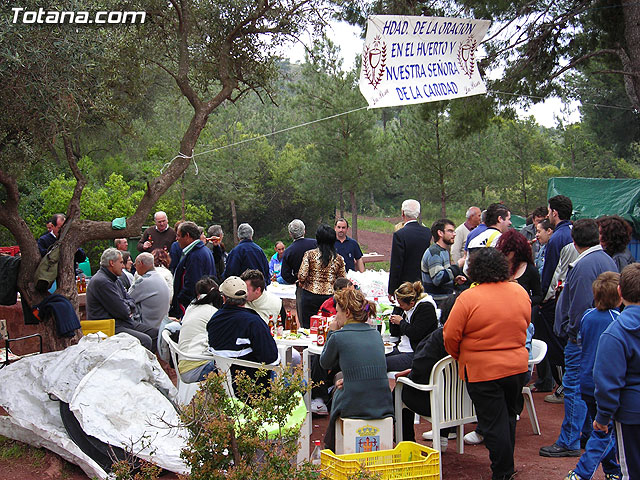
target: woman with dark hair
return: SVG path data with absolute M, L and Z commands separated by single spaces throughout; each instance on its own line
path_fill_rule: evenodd
M 298 274 L 299 285 L 301 289 L 301 312 L 298 312 L 300 322 L 302 327 L 309 328 L 310 324 L 310 317 L 315 314 L 324 302 L 333 295 L 333 284 L 337 278 L 346 277 L 344 258 L 336 253 L 335 245 L 336 237 L 335 230 L 328 225 L 322 223 L 318 228 L 316 233 L 317 247 L 304 253 Z
M 525 346 L 527 329 L 531 316 L 531 303 L 528 295 L 523 288 L 510 281 L 509 263 L 501 252 L 493 248 L 480 248 L 470 256 L 469 275 L 476 286 L 461 293 L 452 309 L 443 331 L 445 349 L 458 361 L 460 377 L 465 381 L 470 396 L 476 408 L 479 429 L 483 432 L 485 444 L 490 452 L 492 480 L 508 480 L 514 475 L 514 455 L 517 400 L 521 393 L 528 371 L 528 353 Z
M 204 277 L 195 284 L 196 297 L 187 308 L 183 317 L 178 343 L 180 350 L 186 354 L 201 355 L 207 354 L 209 346 L 208 339 L 207 324 L 215 312 L 221 307 L 223 302 L 217 284 L 212 277 Z M 188 383 L 193 383 L 201 381 L 211 372 L 215 370 L 215 364 L 211 361 L 179 360 L 177 367 L 183 380 Z
M 531 247 L 525 236 L 514 230 L 509 230 L 502 234 L 497 243 L 496 248 L 504 254 L 509 263 L 509 269 L 510 279 L 518 282 L 528 293 L 533 306 L 538 305 L 542 300 L 542 296 L 539 273 L 534 264 Z
M 117 278 L 123 285 L 127 292 L 131 286 L 134 282 L 134 277 L 131 271 L 133 263 L 130 252 L 126 251 L 122 251 L 122 258 L 124 265 L 121 276 Z
M 163 278 L 169 287 L 170 293 L 170 301 L 173 296 L 173 276 L 169 268 L 171 261 L 170 255 L 163 249 L 158 248 L 151 251 L 154 258 L 154 265 L 155 269 Z
M 636 261 L 627 247 L 631 240 L 632 229 L 628 222 L 618 215 L 604 216 L 597 220 L 600 236 L 600 244 L 607 254 L 612 257 L 618 268 L 619 273 L 628 265 Z

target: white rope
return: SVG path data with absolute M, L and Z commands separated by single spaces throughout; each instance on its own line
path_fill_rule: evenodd
M 357 108 L 352 110 L 336 114 L 330 116 L 293 126 L 277 131 L 261 135 L 219 147 L 193 155 L 193 157 L 207 154 L 231 147 L 254 141 L 272 136 L 303 127 L 342 116 L 369 108 L 367 106 Z M 191 157 L 182 157 L 185 158 L 193 158 Z
M 195 160 L 196 156 L 204 155 L 232 147 L 255 141 L 261 139 L 266 138 L 293 130 L 346 115 L 369 108 L 368 106 L 363 106 L 358 108 L 328 116 L 323 118 L 310 121 L 273 132 L 261 135 L 225 145 L 206 151 L 200 152 L 196 154 L 192 152 L 191 156 L 180 153 L 174 157 L 171 161 L 165 163 L 160 171 L 161 175 L 166 167 L 167 167 L 177 158 L 191 159 L 195 167 L 195 174 L 198 175 L 198 166 Z M 505 92 L 493 90 L 487 92 L 497 95 L 505 95 L 530 98 L 540 100 L 545 100 L 545 97 L 530 95 Z M 581 102 L 581 105 L 592 106 L 598 108 L 610 108 L 631 111 L 636 111 L 631 107 L 624 107 L 620 106 Z
M 171 164 L 175 159 L 180 158 L 189 159 L 193 159 L 193 151 L 191 156 L 188 156 L 180 152 L 168 162 L 166 162 L 163 166 L 160 171 L 160 174 L 162 174 L 165 168 L 166 168 L 171 165 Z M 197 164 L 196 166 L 196 175 L 197 173 Z M 195 160 L 194 163 L 195 165 Z

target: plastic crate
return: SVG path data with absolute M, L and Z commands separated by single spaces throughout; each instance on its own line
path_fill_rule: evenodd
M 0 253 L 7 254 L 13 256 L 15 256 L 20 253 L 20 249 L 19 246 L 11 246 L 9 247 L 0 247 Z
M 347 480 L 361 469 L 365 468 L 371 472 L 380 475 L 381 480 L 395 480 L 430 479 L 436 480 L 440 478 L 440 453 L 436 450 L 411 442 L 400 442 L 394 449 L 367 453 L 363 453 L 336 455 L 330 450 L 322 450 L 321 455 L 322 473 L 324 477 L 334 480 Z

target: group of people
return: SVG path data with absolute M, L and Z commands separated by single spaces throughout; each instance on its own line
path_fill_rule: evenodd
M 434 364 L 449 353 L 455 358 L 477 412 L 478 428 L 466 436 L 471 443 L 484 442 L 489 450 L 493 480 L 514 477 L 515 424 L 522 407 L 521 390 L 532 375 L 528 365 L 531 336 L 548 344 L 548 355 L 538 368 L 534 389 L 551 391 L 554 381 L 564 389 L 565 418 L 557 442 L 540 450 L 542 456 L 580 456 L 580 431 L 587 441 L 585 453 L 567 479 L 591 478 L 601 459 L 608 479 L 620 478 L 626 467 L 637 473 L 640 396 L 636 305 L 640 302 L 640 266 L 635 263 L 619 274 L 633 259 L 626 249 L 632 228 L 617 216 L 571 222 L 572 200 L 559 194 L 534 212 L 529 225 L 519 232 L 511 228 L 511 212 L 504 204 L 494 203 L 483 212 L 477 207 L 468 208 L 465 222 L 457 227 L 449 219 L 439 219 L 428 228 L 420 222 L 420 203 L 406 199 L 401 208 L 402 223 L 393 235 L 388 286 L 389 299 L 396 305 L 390 319 L 391 332 L 401 339 L 387 356 L 380 335 L 365 323 L 376 314 L 376 305 L 343 280 L 348 270 L 364 271 L 360 245 L 347 236 L 348 222 L 340 217 L 333 226 L 320 224 L 313 239 L 305 237 L 305 224 L 297 218 L 287 225 L 293 243 L 278 242 L 271 262 L 253 239 L 253 229 L 246 223 L 238 227 L 239 244 L 226 255 L 220 230 L 207 235 L 192 222 L 181 222 L 172 230 L 163 211 L 155 214 L 156 225 L 145 231 L 138 245 L 134 279 L 127 291 L 121 279 L 124 264 L 120 249 L 107 248 L 86 293 L 88 319 L 116 318 L 116 331 L 134 334 L 149 350 L 155 350 L 159 330 L 170 315 L 181 321 L 180 348 L 187 353 L 201 354 L 206 352 L 271 364 L 280 361 L 267 322 L 285 314 L 281 300 L 265 290 L 271 281 L 296 285 L 296 307 L 301 327 L 309 328 L 311 316 L 329 309 L 336 314 L 318 365 L 333 381 L 330 425 L 324 445 L 333 446 L 333 424 L 338 417 L 379 419 L 393 415 L 392 394 L 388 387 L 387 371 L 408 376 L 418 383 L 427 382 Z M 402 401 L 413 410 L 403 413 L 404 438 L 413 439 L 412 412 L 428 414 L 429 406 L 424 394 L 406 387 Z M 181 360 L 177 366 L 186 381 L 200 381 L 216 367 L 209 362 Z M 627 306 L 620 315 L 616 310 L 622 301 Z M 160 275 L 157 270 L 165 268 L 171 276 Z M 551 396 L 561 398 L 561 387 Z

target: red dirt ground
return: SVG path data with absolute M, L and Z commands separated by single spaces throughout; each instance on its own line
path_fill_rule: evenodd
M 518 471 L 517 480 L 540 480 L 563 479 L 566 474 L 577 462 L 576 458 L 553 459 L 540 457 L 537 452 L 541 446 L 550 445 L 556 440 L 564 414 L 563 405 L 549 404 L 543 401 L 544 393 L 534 394 L 534 401 L 542 433 L 541 437 L 533 434 L 526 408 L 517 427 L 515 463 Z M 78 467 L 69 464 L 56 455 L 47 451 L 44 456 L 27 454 L 17 459 L 5 459 L 0 457 L 0 480 L 30 480 L 34 479 L 57 480 L 84 480 L 88 478 Z M 485 480 L 491 478 L 489 457 L 486 448 L 482 445 L 473 446 L 465 445 L 464 455 L 456 454 L 455 440 L 450 440 L 449 450 L 442 455 L 443 469 L 443 479 L 448 480 Z M 375 251 L 390 257 L 391 234 L 374 233 L 360 230 L 358 239 L 370 252 Z M 312 440 L 322 440 L 326 428 L 327 417 L 314 417 Z M 422 432 L 430 429 L 430 425 L 424 421 L 416 427 L 416 436 L 418 443 L 430 446 L 431 442 L 424 441 L 421 437 Z M 593 478 L 597 480 L 602 480 L 604 476 L 600 470 Z M 473 429 L 473 425 L 466 425 L 466 433 Z M 166 475 L 163 479 L 178 478 L 173 475 Z M 175 373 L 171 376 L 175 380 Z

